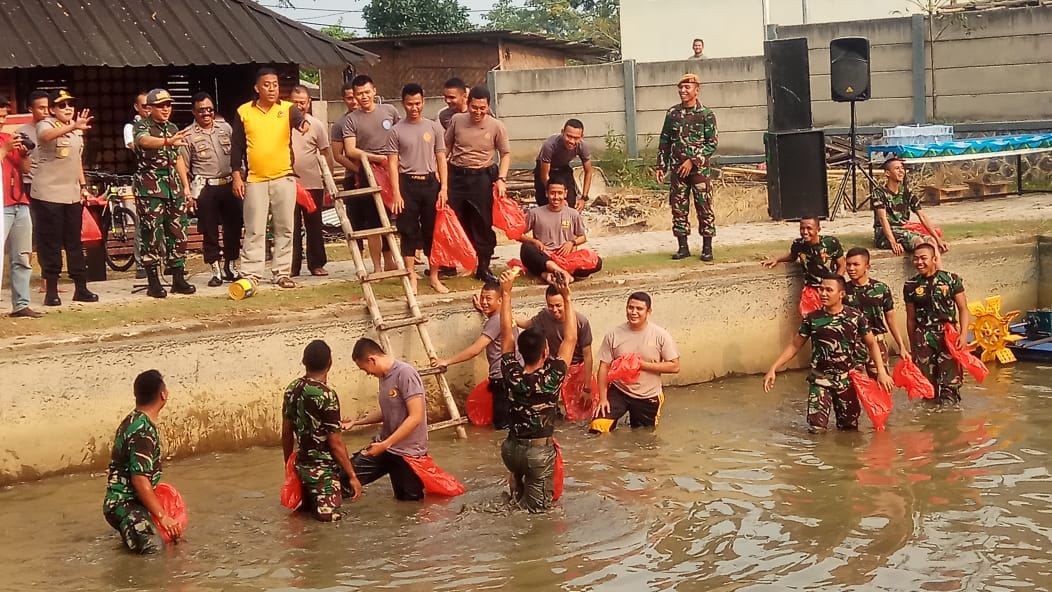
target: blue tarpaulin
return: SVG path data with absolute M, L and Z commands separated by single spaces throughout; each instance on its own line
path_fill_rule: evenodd
M 1002 136 L 961 140 L 941 143 L 904 145 L 872 145 L 867 148 L 869 154 L 882 153 L 905 158 L 920 158 L 974 154 L 989 154 L 994 155 L 999 152 L 1032 149 L 1052 149 L 1052 134 L 1025 134 L 1027 135 Z

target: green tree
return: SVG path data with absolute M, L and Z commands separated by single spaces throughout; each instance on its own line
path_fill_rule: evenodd
M 362 11 L 368 33 L 375 36 L 391 36 L 417 33 L 440 32 L 456 32 L 474 29 L 468 18 L 468 9 L 460 4 L 458 0 L 372 0 Z
M 618 54 L 620 50 L 620 4 L 618 0 L 527 0 L 521 7 L 513 0 L 497 0 L 492 10 L 484 15 L 488 28 L 538 33 L 563 40 L 588 42 L 601 47 L 608 48 Z

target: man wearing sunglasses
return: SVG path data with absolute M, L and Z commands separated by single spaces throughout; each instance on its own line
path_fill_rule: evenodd
M 159 264 L 163 260 L 172 273 L 171 292 L 181 294 L 193 294 L 197 289 L 186 281 L 184 265 L 186 256 L 188 223 L 187 210 L 195 207 L 187 180 L 186 164 L 180 148 L 187 146 L 185 136 L 170 119 L 174 100 L 165 89 L 153 89 L 147 95 L 148 116 L 136 122 L 133 135 L 136 149 L 137 167 L 134 185 L 141 238 L 140 256 L 147 275 L 148 283 L 147 295 L 154 298 L 165 298 L 167 294 L 159 279 Z
M 198 228 L 203 236 L 203 255 L 205 263 L 210 266 L 212 274 L 207 286 L 218 287 L 225 281 L 233 281 L 241 276 L 238 269 L 243 223 L 242 202 L 233 194 L 231 161 L 232 127 L 224 121 L 217 121 L 213 98 L 207 93 L 201 92 L 192 97 L 193 111 L 195 123 L 183 130 L 187 143 L 189 173 L 192 179 L 191 192 L 197 204 Z M 219 242 L 220 228 L 222 228 L 222 251 Z M 224 261 L 220 266 L 221 253 Z

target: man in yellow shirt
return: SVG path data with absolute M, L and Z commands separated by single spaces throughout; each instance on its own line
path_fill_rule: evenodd
M 261 279 L 264 275 L 268 214 L 273 218 L 274 243 L 271 270 L 272 280 L 283 289 L 296 287 L 291 277 L 293 226 L 296 201 L 296 185 L 293 172 L 292 130 L 306 134 L 310 127 L 299 108 L 278 98 L 280 87 L 277 72 L 269 67 L 257 71 L 254 88 L 258 99 L 242 104 L 232 119 L 231 159 L 234 194 L 243 200 L 245 231 L 241 260 L 242 274 Z M 247 165 L 247 180 L 242 169 Z

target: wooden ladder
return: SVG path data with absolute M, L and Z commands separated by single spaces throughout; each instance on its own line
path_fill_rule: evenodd
M 336 196 L 335 208 L 347 241 L 367 306 L 382 346 L 387 353 L 393 355 L 393 349 L 388 333 L 406 327 L 415 326 L 428 360 L 438 357 L 426 327 L 428 318 L 422 313 L 410 283 L 409 274 L 416 271 L 406 269 L 395 238 L 397 231 L 391 222 L 381 196 L 381 189 L 375 179 L 371 165 L 363 153 L 360 161 L 370 186 L 351 190 L 340 191 Z M 385 319 L 382 315 L 373 288 L 373 283 L 390 278 L 400 278 L 409 314 L 403 318 Z M 429 423 L 429 431 L 456 426 L 458 436 L 465 439 L 466 433 L 463 425 L 467 420 L 460 413 L 446 380 L 444 367 L 428 367 L 416 369 L 422 377 L 433 376 L 443 398 L 451 419 L 435 423 Z M 398 269 L 368 273 L 358 240 L 381 235 L 394 256 Z M 381 221 L 381 228 L 358 231 L 354 230 L 344 207 L 344 199 L 360 199 L 371 195 Z M 354 174 L 348 171 L 344 174 Z

